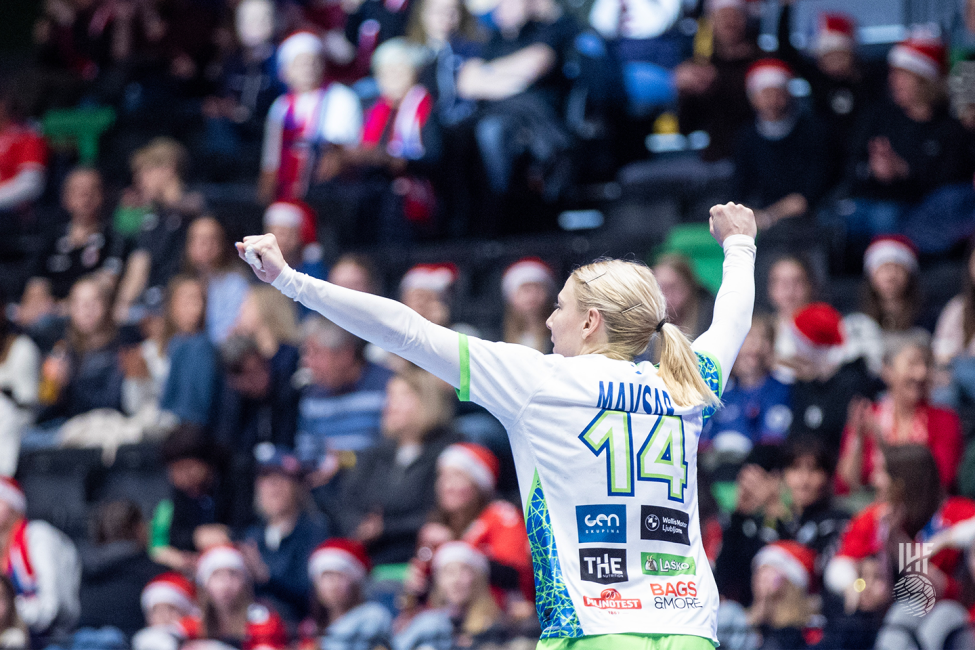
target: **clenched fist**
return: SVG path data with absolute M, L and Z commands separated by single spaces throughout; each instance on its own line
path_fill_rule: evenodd
M 244 237 L 243 242 L 237 242 L 235 246 L 241 259 L 247 262 L 246 254 L 247 248 L 252 248 L 261 263 L 259 268 L 253 264 L 251 267 L 258 278 L 267 283 L 272 283 L 287 265 L 274 235 L 270 234 Z
M 743 234 L 754 238 L 757 233 L 756 219 L 753 210 L 742 205 L 729 202 L 723 205 L 716 205 L 710 209 L 710 232 L 722 246 L 727 237 L 737 234 Z

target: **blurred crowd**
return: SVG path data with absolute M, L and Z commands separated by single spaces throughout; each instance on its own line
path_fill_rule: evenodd
M 728 648 L 975 648 L 975 444 L 975 111 L 975 1 L 959 4 L 950 24 L 917 26 L 881 55 L 870 57 L 848 15 L 822 13 L 806 47 L 796 48 L 791 2 L 600 0 L 581 8 L 542 0 L 48 0 L 35 29 L 36 55 L 29 74 L 0 83 L 0 481 L 0 647 L 173 649 L 179 647 L 370 649 L 531 648 L 538 636 L 531 555 L 505 431 L 486 411 L 458 400 L 448 385 L 349 334 L 256 280 L 232 248 L 233 220 L 210 207 L 197 181 L 246 184 L 291 267 L 351 289 L 394 296 L 436 324 L 550 352 L 547 318 L 569 259 L 519 258 L 493 276 L 486 322 L 457 322 L 465 260 L 413 266 L 390 288 L 381 257 L 355 252 L 375 246 L 545 230 L 543 206 L 570 206 L 577 186 L 638 163 L 655 187 L 726 180 L 723 198 L 754 206 L 760 226 L 757 278 L 760 305 L 718 409 L 701 435 L 698 475 L 703 538 L 722 598 L 718 635 Z M 108 472 L 124 450 L 142 449 L 161 470 L 161 499 L 148 500 L 149 482 L 90 504 L 88 527 L 53 526 L 41 504 L 88 498 L 31 488 L 43 458 L 95 448 Z M 35 119 L 53 109 L 112 106 L 118 118 L 96 163 L 77 165 L 51 147 Z M 668 304 L 668 319 L 694 338 L 708 328 L 714 301 L 687 256 L 669 253 L 650 260 Z M 649 123 L 657 135 L 686 135 L 687 149 L 635 162 L 633 136 Z M 926 272 L 954 259 L 944 302 L 922 290 Z M 758 48 L 758 24 L 772 15 L 778 48 Z M 859 296 L 835 291 L 835 280 L 860 276 Z M 681 571 L 663 557 L 655 571 Z

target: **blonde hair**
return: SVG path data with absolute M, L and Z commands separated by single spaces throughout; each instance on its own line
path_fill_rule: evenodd
M 429 57 L 427 50 L 422 46 L 401 37 L 396 37 L 386 41 L 376 48 L 371 59 L 371 66 L 374 71 L 392 63 L 405 63 L 417 71 L 424 66 Z
M 280 292 L 269 285 L 254 286 L 250 291 L 249 298 L 253 300 L 262 322 L 268 329 L 277 343 L 297 344 L 301 338 L 296 319 L 293 301 Z
M 182 179 L 185 174 L 189 159 L 188 149 L 179 142 L 172 138 L 163 136 L 155 138 L 146 145 L 135 152 L 132 157 L 130 165 L 133 173 L 137 173 L 145 169 L 150 169 L 156 167 L 168 167 L 174 170 L 177 176 Z
M 646 350 L 653 336 L 660 334 L 660 361 L 658 374 L 671 393 L 674 403 L 680 406 L 717 405 L 719 400 L 700 375 L 697 358 L 688 339 L 677 326 L 666 321 L 666 301 L 650 268 L 641 263 L 614 259 L 601 259 L 577 269 L 572 273 L 579 307 L 584 310 L 595 309 L 602 315 L 608 337 L 608 349 L 599 352 L 610 358 L 631 361 Z
M 472 588 L 472 597 L 467 606 L 461 627 L 462 632 L 473 636 L 481 633 L 488 629 L 501 618 L 502 612 L 491 593 L 486 575 L 477 573 Z M 436 581 L 430 596 L 429 603 L 432 608 L 443 608 L 447 607 L 447 601 L 439 585 Z

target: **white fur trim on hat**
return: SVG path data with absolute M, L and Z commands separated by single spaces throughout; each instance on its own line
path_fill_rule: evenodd
M 227 546 L 218 546 L 207 551 L 199 558 L 196 574 L 197 583 L 202 586 L 206 583 L 215 571 L 221 569 L 228 569 L 237 570 L 249 576 L 243 556 L 238 550 Z
M 853 51 L 855 48 L 855 42 L 853 38 L 843 33 L 835 31 L 823 31 L 817 35 L 815 45 L 815 52 L 820 55 L 836 51 Z
M 438 571 L 448 564 L 458 562 L 465 564 L 483 575 L 487 575 L 489 568 L 489 563 L 487 557 L 468 543 L 460 541 L 452 541 L 441 545 L 437 550 L 433 559 L 433 571 Z
M 440 455 L 437 462 L 438 468 L 453 468 L 465 472 L 481 490 L 489 492 L 495 488 L 495 478 L 491 469 L 478 457 L 468 449 L 460 445 L 450 445 Z
M 428 266 L 418 266 L 409 270 L 402 279 L 400 285 L 400 290 L 405 291 L 413 289 L 421 289 L 441 293 L 450 287 L 455 280 L 455 273 L 447 266 L 432 267 Z
M 309 577 L 313 581 L 325 571 L 335 571 L 346 575 L 356 582 L 362 581 L 366 576 L 366 567 L 352 554 L 340 548 L 323 548 L 314 552 L 309 560 Z
M 14 483 L 8 480 L 0 479 L 0 500 L 5 502 L 16 511 L 22 514 L 26 513 L 26 497 L 23 491 Z
M 914 252 L 904 243 L 894 240 L 885 239 L 872 243 L 867 249 L 864 256 L 864 270 L 868 275 L 872 273 L 883 264 L 891 262 L 898 264 L 906 268 L 912 273 L 916 272 L 918 268 L 917 258 Z
M 779 67 L 769 66 L 764 66 L 753 71 L 748 74 L 746 83 L 748 93 L 753 94 L 758 93 L 767 88 L 782 88 L 787 87 L 791 77 L 785 70 Z
M 843 594 L 855 581 L 859 575 L 856 566 L 855 561 L 849 557 L 836 555 L 832 558 L 827 565 L 823 578 L 824 584 L 829 591 L 835 594 Z
M 295 33 L 284 40 L 278 48 L 277 63 L 279 73 L 283 74 L 283 72 L 298 55 L 306 53 L 310 53 L 316 55 L 321 55 L 324 48 L 321 38 L 310 32 L 303 31 Z
M 185 615 L 191 615 L 196 609 L 196 605 L 186 593 L 171 583 L 164 581 L 155 581 L 146 586 L 141 595 L 141 606 L 144 612 L 149 612 L 156 604 L 166 604 L 174 606 Z
M 502 279 L 502 290 L 505 300 L 511 300 L 518 288 L 524 284 L 531 283 L 540 283 L 550 287 L 554 287 L 554 279 L 551 269 L 542 262 L 535 260 L 520 260 L 507 269 Z
M 797 558 L 779 546 L 771 544 L 762 548 L 756 555 L 751 566 L 756 569 L 761 566 L 771 566 L 777 569 L 792 583 L 806 590 L 809 584 L 809 575 L 807 570 Z
M 920 52 L 904 44 L 898 44 L 891 49 L 888 55 L 888 64 L 893 67 L 909 71 L 932 81 L 938 81 L 941 77 L 941 69 L 938 63 Z
M 275 202 L 268 207 L 263 217 L 265 229 L 272 226 L 279 226 L 295 228 L 300 228 L 302 224 L 304 215 L 300 209 L 295 205 L 283 202 Z

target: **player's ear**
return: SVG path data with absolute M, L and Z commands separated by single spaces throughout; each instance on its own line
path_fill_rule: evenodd
M 590 307 L 586 313 L 586 318 L 583 324 L 583 339 L 587 338 L 593 335 L 599 328 L 602 322 L 602 314 L 595 308 Z

